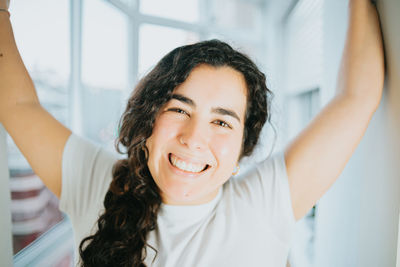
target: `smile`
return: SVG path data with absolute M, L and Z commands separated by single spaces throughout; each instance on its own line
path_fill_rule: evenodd
M 172 166 L 173 166 L 182 171 L 192 173 L 200 173 L 206 170 L 209 166 L 208 164 L 201 164 L 190 162 L 185 161 L 177 157 L 171 153 L 170 153 L 168 158 Z

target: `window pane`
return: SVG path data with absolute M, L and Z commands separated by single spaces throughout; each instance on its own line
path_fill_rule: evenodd
M 121 110 L 125 106 L 121 105 L 122 92 L 129 88 L 128 37 L 129 20 L 126 15 L 107 2 L 102 0 L 85 0 L 83 5 L 82 62 L 82 114 L 83 135 L 88 138 L 109 149 L 113 149 L 113 143 L 116 136 L 116 130 Z
M 67 118 L 68 83 L 70 74 L 70 37 L 69 0 L 56 1 L 44 0 L 31 1 L 27 0 L 20 0 L 11 2 L 11 18 L 19 51 L 32 78 L 42 105 L 61 122 L 66 124 Z M 29 244 L 62 219 L 62 215 L 58 208 L 58 200 L 50 191 L 46 189 L 41 181 L 32 170 L 27 162 L 9 136 L 7 138 L 9 159 L 8 166 L 10 170 L 10 185 L 12 200 L 11 204 L 14 254 L 18 252 Z
M 287 20 L 285 31 L 286 45 L 285 50 L 286 54 L 287 76 L 288 77 L 286 86 L 292 93 L 317 87 L 321 85 L 323 74 L 323 1 L 307 0 L 303 0 L 298 3 Z
M 127 7 L 128 9 L 132 9 L 136 7 L 137 6 L 137 2 L 140 0 L 116 0 L 116 2 L 118 2 L 122 4 L 122 5 Z
M 195 33 L 177 29 L 166 27 L 145 24 L 140 27 L 139 38 L 139 76 L 141 76 L 157 63 L 161 58 L 173 49 L 179 46 L 196 42 L 199 40 L 199 36 Z
M 285 111 L 287 125 L 286 126 L 288 133 L 287 142 L 293 140 L 309 123 L 315 116 L 319 109 L 319 90 L 317 87 L 316 89 L 308 90 L 306 92 L 287 97 L 286 102 L 286 113 Z M 313 253 L 315 244 L 314 242 L 315 236 L 315 214 L 316 210 L 315 207 L 309 211 L 307 215 L 297 222 L 294 234 L 294 238 L 290 252 L 290 263 L 294 266 L 311 266 L 314 259 Z
M 228 36 L 225 36 L 221 34 L 217 34 L 213 33 L 209 35 L 208 34 L 207 39 L 217 39 L 226 42 L 233 47 L 233 48 L 246 55 L 253 61 L 254 61 L 259 68 L 263 68 L 263 58 L 265 55 L 265 47 L 261 44 L 263 43 L 255 44 L 249 42 L 234 40 Z
M 125 90 L 128 86 L 128 35 L 128 20 L 126 16 L 110 4 L 102 0 L 85 0 L 83 6 L 82 53 L 82 77 L 83 83 L 92 87 Z
M 291 140 L 301 132 L 311 119 L 313 115 L 312 109 L 316 107 L 314 103 L 318 96 L 319 90 L 315 89 L 296 95 L 287 97 L 286 102 L 286 114 L 287 128 L 286 126 L 288 136 L 287 141 Z
M 199 0 L 167 0 L 169 1 L 161 0 L 145 0 L 140 2 L 140 12 L 149 15 L 158 16 L 181 21 L 193 23 L 199 21 Z
M 41 74 L 47 74 L 46 78 L 52 81 L 61 82 L 65 82 L 69 79 L 70 67 L 70 48 L 69 15 L 69 1 L 65 0 L 58 1 L 42 0 L 31 1 L 27 0 L 11 1 L 10 12 L 15 15 L 10 17 L 13 26 L 16 42 L 24 62 L 30 73 Z M 40 12 L 39 15 L 35 12 Z
M 211 15 L 211 24 L 223 29 L 232 30 L 246 31 L 248 33 L 261 34 L 262 18 L 262 7 L 261 3 L 249 1 L 237 0 L 217 0 L 213 1 L 210 1 Z
M 82 115 L 81 113 L 83 128 L 83 135 L 107 149 L 114 151 L 114 141 L 117 136 L 117 132 L 118 122 L 121 114 L 126 105 L 126 102 L 122 103 L 123 91 L 103 88 L 84 86 L 82 90 Z

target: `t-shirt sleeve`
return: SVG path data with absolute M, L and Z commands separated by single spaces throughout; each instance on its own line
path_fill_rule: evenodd
M 118 159 L 117 155 L 112 153 L 84 138 L 77 136 L 73 132 L 67 141 L 63 151 L 62 166 L 62 187 L 59 205 L 60 210 L 73 217 L 82 216 L 86 216 L 92 213 L 98 214 L 102 208 L 104 198 L 112 178 L 112 168 L 114 164 Z
M 289 240 L 291 237 L 292 231 L 295 224 L 295 219 L 293 211 L 290 192 L 286 165 L 283 151 L 282 151 L 272 155 L 272 156 L 257 164 L 250 174 L 241 180 L 241 188 L 244 190 L 253 206 L 257 207 L 257 210 L 261 212 L 264 217 L 267 224 L 271 226 L 276 234 L 284 240 Z

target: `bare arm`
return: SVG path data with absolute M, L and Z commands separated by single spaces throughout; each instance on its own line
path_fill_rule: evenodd
M 50 115 L 40 104 L 32 81 L 23 63 L 16 46 L 10 21 L 7 13 L 0 10 L 0 121 L 30 164 L 35 173 L 39 176 L 48 188 L 59 197 L 61 192 L 61 167 L 62 153 L 66 142 L 71 133 L 70 130 L 65 127 Z M 4 0 L 0 0 L 0 8 L 8 8 L 8 3 Z
M 366 131 L 368 124 L 380 101 L 383 87 L 384 74 L 383 51 L 379 22 L 376 10 L 369 0 L 349 0 L 349 25 L 346 42 L 342 58 L 337 84 L 337 94 L 306 128 L 288 146 L 285 151 L 285 157 L 294 212 L 296 219 L 303 217 L 308 211 L 321 197 L 329 188 L 339 176 Z

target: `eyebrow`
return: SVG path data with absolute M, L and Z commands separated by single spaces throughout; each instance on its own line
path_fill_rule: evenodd
M 230 116 L 234 118 L 240 122 L 240 119 L 236 112 L 232 110 L 220 107 L 219 107 L 211 109 L 213 113 L 216 113 L 222 115 L 226 115 Z M 173 94 L 171 98 L 187 104 L 192 107 L 196 107 L 196 106 L 195 102 L 191 99 L 181 94 Z

